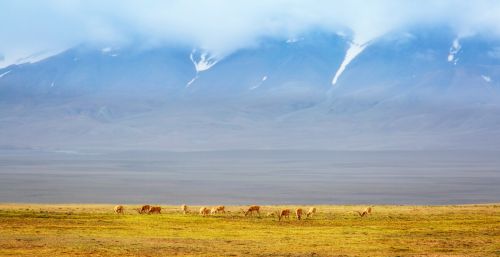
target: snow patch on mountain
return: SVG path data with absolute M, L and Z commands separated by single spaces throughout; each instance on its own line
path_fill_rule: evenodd
M 489 83 L 492 81 L 491 77 L 485 75 L 481 75 L 481 76 L 483 79 L 484 80 Z
M 344 31 L 337 31 L 336 34 L 341 37 L 343 38 L 347 38 L 348 34 Z
M 101 53 L 104 55 L 107 55 L 113 57 L 117 57 L 119 54 L 117 52 L 118 49 L 115 49 L 111 47 L 105 47 L 101 49 Z
M 189 81 L 186 85 L 186 88 L 190 87 L 196 80 L 197 78 L 198 80 L 198 75 L 197 75 Z
M 214 66 L 216 63 L 220 61 L 219 57 L 215 55 L 210 55 L 208 52 L 204 51 L 198 51 L 197 49 L 193 49 L 190 55 L 190 59 L 194 65 L 196 71 L 196 75 L 186 84 L 186 88 L 191 86 L 198 78 L 199 77 L 199 73 L 207 70 Z
M 299 38 L 293 37 L 294 38 L 290 38 L 286 40 L 286 43 L 291 44 L 298 42 L 302 40 L 304 40 L 304 38 L 302 37 Z
M 448 62 L 452 62 L 455 66 L 457 64 L 458 60 L 457 55 L 461 49 L 461 44 L 460 46 L 459 38 L 455 38 L 449 51 L 448 58 L 447 57 Z
M 5 72 L 0 74 L 0 78 L 4 77 L 6 75 L 12 71 L 10 70 L 9 70 Z
M 250 90 L 253 90 L 259 88 L 268 78 L 268 76 L 266 75 L 264 76 L 263 76 L 261 80 L 258 84 L 251 87 Z
M 217 56 L 213 55 L 211 55 L 207 52 L 205 51 L 201 52 L 197 51 L 199 50 L 193 49 L 190 55 L 190 58 L 194 65 L 197 72 L 200 72 L 205 71 L 209 69 L 215 65 L 220 60 Z
M 112 51 L 113 49 L 110 47 L 104 47 L 106 48 L 102 48 L 101 51 L 103 53 L 108 53 Z
M 13 65 L 30 64 L 39 62 L 48 58 L 59 54 L 63 52 L 64 50 L 59 49 L 57 50 L 50 50 L 38 52 L 21 58 L 15 57 L 5 58 L 4 62 L 0 62 L 0 68 L 9 67 L 7 66 Z
M 332 85 L 334 85 L 335 86 L 339 78 L 346 68 L 348 64 L 358 56 L 366 47 L 368 43 L 362 44 L 361 45 L 351 41 L 349 49 L 347 51 L 343 61 L 342 62 L 340 66 L 332 80 Z

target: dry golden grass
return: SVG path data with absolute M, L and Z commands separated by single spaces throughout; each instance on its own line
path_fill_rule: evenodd
M 294 209 L 299 206 L 262 206 L 261 217 L 246 217 L 240 212 L 241 206 L 226 206 L 230 213 L 201 218 L 196 212 L 200 206 L 189 206 L 192 214 L 183 215 L 179 206 L 162 206 L 162 215 L 139 215 L 134 209 L 139 206 L 125 206 L 125 215 L 113 214 L 113 205 L 66 204 L 62 205 L 18 204 L 0 204 L 0 256 L 191 256 L 500 256 L 500 204 L 446 206 L 375 206 L 372 215 L 361 219 L 355 210 L 363 210 L 365 206 L 316 206 L 318 211 L 314 218 L 298 221 L 294 218 L 279 222 L 276 217 L 267 217 L 265 213 L 284 208 Z

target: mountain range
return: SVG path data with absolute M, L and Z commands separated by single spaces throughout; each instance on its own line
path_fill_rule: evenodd
M 288 38 L 263 38 L 255 45 L 221 56 L 197 46 L 167 43 L 148 47 L 138 44 L 115 46 L 82 44 L 37 61 L 14 64 L 0 69 L 0 148 L 65 150 L 118 149 L 204 150 L 221 149 L 334 149 L 342 150 L 409 149 L 497 149 L 500 145 L 500 40 L 484 34 L 461 36 L 446 27 L 413 27 L 403 30 L 393 31 L 368 42 L 356 42 L 352 35 L 314 30 Z

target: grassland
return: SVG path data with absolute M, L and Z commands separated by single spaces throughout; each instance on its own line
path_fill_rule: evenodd
M 363 218 L 354 214 L 354 210 L 361 210 L 363 206 L 317 206 L 319 212 L 314 218 L 300 221 L 293 219 L 279 222 L 275 217 L 265 217 L 265 213 L 285 206 L 264 206 L 263 217 L 243 217 L 237 206 L 229 207 L 230 214 L 203 217 L 193 214 L 183 215 L 174 206 L 161 206 L 166 210 L 160 215 L 139 215 L 132 209 L 138 206 L 126 206 L 126 215 L 114 215 L 112 205 L 46 205 L 24 204 L 0 204 L 0 256 L 192 256 L 500 256 L 500 204 L 443 206 L 375 206 L 373 215 Z

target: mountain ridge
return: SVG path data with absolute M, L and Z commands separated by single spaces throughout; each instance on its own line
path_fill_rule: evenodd
M 244 145 L 252 149 L 353 149 L 496 148 L 499 144 L 500 118 L 499 114 L 500 42 L 481 35 L 460 37 L 447 28 L 419 29 L 392 32 L 366 43 L 338 74 L 353 43 L 350 36 L 315 31 L 287 39 L 265 38 L 256 46 L 239 50 L 226 56 L 215 56 L 203 49 L 187 46 L 170 46 L 145 49 L 79 46 L 35 63 L 9 66 L 0 70 L 0 92 L 2 145 L 21 147 L 27 146 L 54 148 L 67 144 L 75 148 L 102 148 L 112 144 L 118 148 L 221 149 L 240 148 Z

